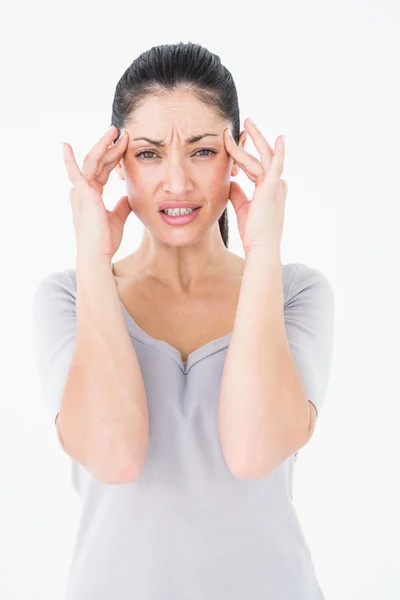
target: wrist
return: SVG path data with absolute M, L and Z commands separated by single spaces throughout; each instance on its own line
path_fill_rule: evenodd
M 273 248 L 269 245 L 265 244 L 260 244 L 256 246 L 245 252 L 245 261 L 251 260 L 254 258 L 263 260 L 265 262 L 273 264 L 281 264 L 281 254 L 279 248 Z
M 81 255 L 76 258 L 76 271 L 88 273 L 88 274 L 105 273 L 109 272 L 109 273 L 113 274 L 113 270 L 111 260 L 103 258 L 95 257 L 90 257 Z

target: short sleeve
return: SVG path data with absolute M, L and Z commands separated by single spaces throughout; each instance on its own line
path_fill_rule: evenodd
M 48 276 L 40 282 L 34 293 L 32 304 L 33 347 L 37 369 L 44 400 L 54 424 L 61 405 L 61 401 L 72 359 L 75 346 L 76 334 L 75 286 L 69 271 L 65 270 Z
M 334 314 L 334 293 L 331 285 L 327 278 L 321 271 L 301 263 L 297 263 L 290 281 L 284 307 L 284 317 L 286 332 L 293 359 L 308 399 L 316 406 L 317 417 L 322 408 L 330 376 L 333 348 Z

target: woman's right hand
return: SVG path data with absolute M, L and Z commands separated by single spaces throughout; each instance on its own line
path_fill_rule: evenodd
M 123 229 L 131 210 L 127 196 L 123 196 L 118 202 L 112 211 L 106 209 L 102 198 L 103 190 L 111 172 L 121 159 L 126 150 L 129 136 L 124 131 L 115 146 L 109 147 L 119 131 L 114 125 L 100 139 L 84 158 L 82 170 L 78 167 L 71 145 L 67 143 L 63 143 L 63 155 L 69 181 L 75 186 L 69 192 L 76 238 L 78 259 L 104 261 L 110 265 L 112 258 L 119 248 L 122 240 Z

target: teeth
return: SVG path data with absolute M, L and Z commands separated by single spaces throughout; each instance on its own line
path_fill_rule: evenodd
M 175 208 L 171 209 L 166 209 L 162 211 L 170 216 L 178 216 L 186 214 L 190 214 L 194 209 L 190 208 Z

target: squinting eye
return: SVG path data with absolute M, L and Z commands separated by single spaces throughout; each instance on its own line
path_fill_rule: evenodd
M 217 154 L 215 150 L 209 149 L 204 148 L 197 151 L 196 154 L 198 154 L 198 152 L 207 152 L 213 154 Z M 155 153 L 151 151 L 145 150 L 147 151 L 138 152 L 140 153 L 136 154 L 137 157 L 141 156 L 145 154 L 150 154 L 155 155 Z M 142 158 L 145 160 L 149 160 L 153 157 L 146 157 Z M 203 154 L 199 156 L 210 156 L 210 154 L 206 154 L 206 155 Z
M 217 153 L 213 150 L 209 149 L 200 149 L 198 152 L 203 152 L 201 151 L 210 152 L 213 154 L 215 154 Z M 201 155 L 204 156 L 209 156 L 209 154 L 205 155 Z M 195 153 L 197 154 L 197 152 Z
M 143 151 L 135 155 L 138 157 L 141 156 L 145 154 L 153 154 L 153 155 L 156 153 L 149 151 Z

